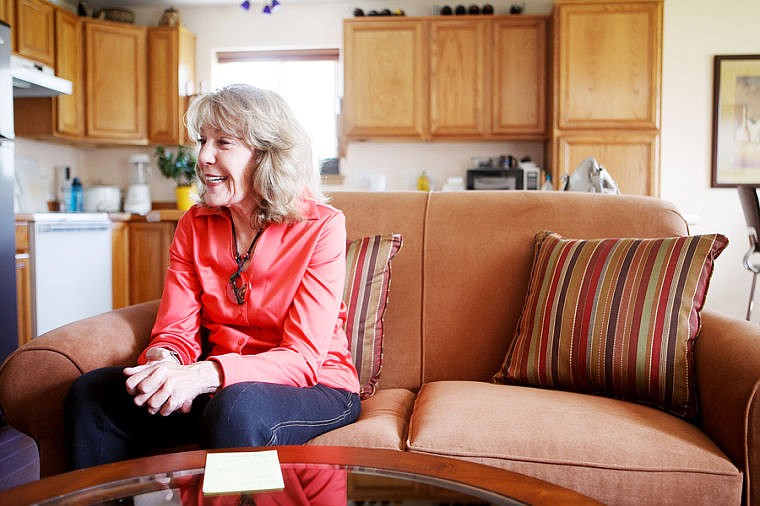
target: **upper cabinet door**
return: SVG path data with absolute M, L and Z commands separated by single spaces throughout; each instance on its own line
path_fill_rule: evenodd
M 148 82 L 149 89 L 148 98 L 149 102 L 148 137 L 150 142 L 167 145 L 189 144 L 183 120 L 186 102 L 184 98 L 193 94 L 195 79 L 195 36 L 182 26 L 166 27 L 153 27 L 148 30 Z
M 514 16 L 507 18 L 497 18 L 493 24 L 493 42 L 492 64 L 493 70 L 492 91 L 492 132 L 497 135 L 519 134 L 523 136 L 535 135 L 540 138 L 546 134 L 546 95 L 547 83 L 546 68 L 547 38 L 545 17 L 531 16 Z
M 86 131 L 89 138 L 106 140 L 116 142 L 147 143 L 147 126 L 146 31 L 144 27 L 105 21 L 91 20 L 85 22 L 86 84 L 87 105 L 86 118 Z
M 486 41 L 490 40 L 490 24 L 481 20 L 458 20 L 435 21 L 430 24 L 430 131 L 433 136 L 486 135 L 488 128 L 489 110 L 486 103 L 484 86 L 487 81 L 486 71 Z
M 427 50 L 426 25 L 420 20 L 407 19 L 393 20 L 373 20 L 363 19 L 358 22 L 351 20 L 344 21 L 344 104 L 343 119 L 346 136 L 354 138 L 385 137 L 423 138 L 427 131 L 428 98 L 427 83 Z
M 659 129 L 659 108 L 661 64 L 662 3 L 654 1 L 555 3 L 556 37 L 558 52 L 555 56 L 558 85 L 557 102 L 558 124 L 560 129 L 596 128 Z
M 0 0 L 0 21 L 3 21 L 12 26 L 15 22 L 14 17 L 15 8 L 14 10 L 15 0 Z M 15 45 L 11 46 L 15 48 Z
M 16 7 L 16 24 L 11 23 L 14 29 L 16 42 L 15 50 L 20 55 L 51 67 L 55 65 L 54 15 L 55 9 L 52 4 L 41 0 L 17 0 Z
M 82 20 L 77 16 L 61 9 L 56 11 L 56 43 L 57 47 L 56 62 L 56 71 L 57 75 L 72 82 L 72 94 L 56 97 L 57 106 L 55 131 L 59 134 L 79 138 L 84 134 L 84 98 L 83 49 Z

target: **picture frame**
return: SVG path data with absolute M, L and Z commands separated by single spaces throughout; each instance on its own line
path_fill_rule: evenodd
M 715 55 L 714 60 L 714 82 L 712 142 L 711 187 L 760 186 L 760 55 Z

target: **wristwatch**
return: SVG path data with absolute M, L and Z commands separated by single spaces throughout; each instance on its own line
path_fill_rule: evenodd
M 182 363 L 180 358 L 177 352 L 172 350 L 168 350 L 171 357 L 177 361 L 177 363 L 181 365 Z

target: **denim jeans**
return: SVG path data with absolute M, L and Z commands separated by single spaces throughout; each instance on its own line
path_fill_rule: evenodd
M 231 385 L 210 396 L 200 396 L 194 401 L 190 414 L 174 413 L 168 416 L 150 415 L 145 408 L 135 405 L 125 386 L 126 378 L 121 367 L 107 367 L 86 373 L 73 383 L 64 401 L 66 439 L 70 469 L 77 469 L 142 456 L 149 452 L 196 442 L 205 449 L 278 445 L 300 445 L 323 433 L 353 422 L 358 418 L 361 406 L 358 394 L 319 385 L 304 388 L 260 382 L 247 382 Z

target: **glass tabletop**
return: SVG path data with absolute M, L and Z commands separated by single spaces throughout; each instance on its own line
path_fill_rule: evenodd
M 202 492 L 204 469 L 200 468 L 146 475 L 114 481 L 60 495 L 38 503 L 42 505 L 63 505 L 120 504 L 140 506 L 177 505 L 280 505 L 360 506 L 381 505 L 438 506 L 452 504 L 474 506 L 526 504 L 484 489 L 450 480 L 422 474 L 352 465 L 280 463 L 285 488 L 281 490 L 240 494 L 206 495 Z
M 162 454 L 132 459 L 54 475 L 0 492 L 0 504 L 84 505 L 103 504 L 144 505 L 244 505 L 387 506 L 446 506 L 450 505 L 473 506 L 528 504 L 539 506 L 576 506 L 599 505 L 597 501 L 559 485 L 508 470 L 449 457 L 389 449 L 331 446 L 304 445 L 258 448 L 238 448 L 220 451 L 231 456 L 233 462 L 240 462 L 240 455 L 233 454 L 276 450 L 283 480 L 274 479 L 281 489 L 266 492 L 223 495 L 203 495 L 203 479 L 208 456 L 219 451 L 197 450 Z M 248 464 L 221 471 L 234 482 L 235 475 L 263 472 Z M 243 479 L 243 489 L 251 483 Z M 264 478 L 264 474 L 255 474 L 255 478 Z

